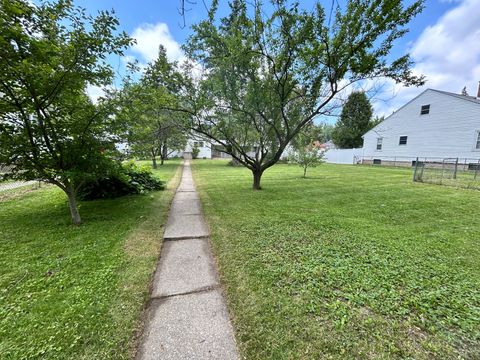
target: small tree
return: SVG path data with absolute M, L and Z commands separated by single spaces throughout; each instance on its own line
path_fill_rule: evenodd
M 340 118 L 336 125 L 332 135 L 333 142 L 340 148 L 357 148 L 363 146 L 363 140 L 362 136 L 371 128 L 371 122 L 373 111 L 372 106 L 364 92 L 352 92 L 349 96 L 342 110 Z
M 114 150 L 109 125 L 111 108 L 105 104 L 94 105 L 86 95 L 86 88 L 89 84 L 100 86 L 110 84 L 114 73 L 105 60 L 108 54 L 122 54 L 122 50 L 131 45 L 131 39 L 124 33 L 116 35 L 117 20 L 110 12 L 101 12 L 95 17 L 87 16 L 83 10 L 73 6 L 72 1 L 43 2 L 37 5 L 25 0 L 0 0 L 0 164 L 13 166 L 12 178 L 29 180 L 39 179 L 56 185 L 67 194 L 73 224 L 80 224 L 81 220 L 76 203 L 76 192 L 79 185 L 85 180 L 105 172 L 111 163 L 108 154 Z
M 200 152 L 200 151 L 199 147 L 195 144 L 192 149 L 192 157 L 193 159 L 197 159 Z
M 316 167 L 324 162 L 323 158 L 325 157 L 325 150 L 320 147 L 320 139 L 323 137 L 322 132 L 323 126 L 317 126 L 311 123 L 306 126 L 297 136 L 292 143 L 294 150 L 291 160 L 301 166 L 304 170 L 303 177 L 306 177 L 308 167 Z
M 304 148 L 296 150 L 293 155 L 292 161 L 296 163 L 303 168 L 303 177 L 306 178 L 307 170 L 309 166 L 313 168 L 323 163 L 324 161 L 323 159 L 325 155 L 325 151 L 317 146 L 316 144 L 310 144 Z

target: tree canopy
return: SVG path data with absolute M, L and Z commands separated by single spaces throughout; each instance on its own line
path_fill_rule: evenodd
M 355 148 L 362 147 L 363 143 L 363 135 L 374 126 L 376 125 L 372 119 L 373 111 L 371 103 L 364 92 L 352 92 L 349 96 L 342 110 L 340 117 L 335 126 L 332 136 L 333 142 L 340 148 Z
M 78 225 L 81 221 L 75 200 L 76 188 L 86 179 L 106 171 L 110 163 L 107 153 L 114 151 L 111 134 L 108 130 L 111 108 L 105 104 L 94 104 L 85 93 L 88 85 L 102 86 L 111 83 L 113 71 L 106 61 L 107 54 L 122 54 L 123 50 L 131 44 L 131 39 L 124 33 L 116 33 L 118 22 L 112 13 L 103 11 L 94 17 L 86 15 L 84 10 L 73 5 L 72 1 L 41 2 L 37 6 L 26 0 L 1 0 L 0 13 L 0 164 L 13 166 L 12 177 L 27 180 L 38 179 L 57 185 L 67 194 L 73 222 Z
M 338 8 L 329 15 L 318 1 L 313 11 L 301 10 L 298 4 L 282 0 L 273 1 L 268 7 L 257 1 L 234 0 L 230 4 L 230 13 L 219 20 L 214 19 L 217 12 L 216 1 L 210 10 L 208 19 L 194 26 L 194 32 L 184 49 L 192 61 L 189 81 L 183 83 L 181 109 L 191 114 L 191 127 L 216 143 L 221 144 L 234 159 L 251 170 L 253 174 L 253 189 L 259 189 L 262 173 L 279 160 L 285 148 L 304 126 L 320 115 L 329 113 L 335 103 L 335 96 L 352 83 L 378 77 L 390 78 L 407 86 L 423 85 L 424 79 L 411 73 L 412 63 L 408 55 L 395 58 L 389 54 L 395 42 L 407 32 L 407 23 L 424 8 L 421 0 L 405 6 L 401 0 L 350 0 L 344 9 Z
M 147 66 L 138 81 L 131 81 L 131 77 L 127 77 L 124 87 L 117 95 L 118 110 L 117 117 L 124 127 L 126 133 L 125 137 L 132 154 L 141 157 L 151 157 L 153 168 L 157 167 L 156 157 L 160 156 L 162 165 L 172 152 L 183 150 L 186 146 L 188 130 L 185 113 L 171 110 L 178 107 L 178 96 L 180 75 L 176 63 L 170 63 L 167 58 L 166 49 L 160 44 L 158 58 Z

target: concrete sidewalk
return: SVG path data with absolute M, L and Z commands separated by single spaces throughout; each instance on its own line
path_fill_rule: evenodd
M 166 227 L 159 265 L 155 274 L 150 304 L 147 310 L 147 320 L 141 344 L 137 354 L 137 359 L 239 359 L 233 332 L 225 302 L 219 285 L 216 267 L 209 245 L 209 232 L 202 213 L 200 200 L 196 191 L 191 172 L 189 160 L 184 163 L 182 178 L 173 201 Z

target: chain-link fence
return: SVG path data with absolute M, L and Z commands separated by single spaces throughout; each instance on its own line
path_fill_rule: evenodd
M 12 190 L 19 188 L 26 188 L 37 189 L 41 187 L 41 182 L 37 181 L 3 181 L 5 182 L 0 182 L 0 192 L 2 192 Z
M 472 159 L 448 158 L 440 159 L 416 158 L 413 164 L 414 169 L 413 180 L 417 182 L 421 182 L 476 189 L 480 190 L 480 159 Z
M 12 190 L 19 188 L 28 188 L 28 187 L 36 189 L 40 187 L 41 187 L 41 182 L 37 181 L 9 181 L 11 180 L 2 181 L 3 175 L 8 174 L 11 170 L 11 168 L 2 166 L 0 164 L 0 192 L 2 192 Z
M 387 156 L 371 156 L 369 157 L 363 157 L 357 161 L 364 165 L 413 168 L 413 181 L 419 182 L 439 184 L 467 188 L 480 189 L 480 158 L 452 158 L 430 157 L 419 157 Z

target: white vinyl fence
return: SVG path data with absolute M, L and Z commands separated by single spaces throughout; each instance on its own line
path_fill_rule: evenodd
M 343 164 L 356 164 L 361 160 L 363 152 L 363 148 L 355 148 L 353 149 L 330 149 L 326 151 L 325 155 L 325 159 L 327 163 Z

